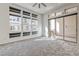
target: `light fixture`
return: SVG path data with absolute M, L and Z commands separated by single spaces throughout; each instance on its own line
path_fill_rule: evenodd
M 48 6 L 44 3 L 34 3 L 32 7 L 36 7 L 34 6 L 38 5 L 38 8 L 41 8 L 41 6 L 47 7 Z

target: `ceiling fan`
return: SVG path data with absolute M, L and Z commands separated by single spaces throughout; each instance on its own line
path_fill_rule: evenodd
M 44 3 L 34 3 L 32 7 L 36 7 L 34 6 L 38 5 L 38 8 L 41 8 L 41 6 L 47 7 L 48 6 Z

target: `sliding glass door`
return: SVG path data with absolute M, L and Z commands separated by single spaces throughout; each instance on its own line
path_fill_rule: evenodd
M 76 26 L 77 22 L 76 24 L 77 17 L 76 16 L 78 15 L 70 15 L 72 16 L 68 16 L 64 17 L 64 40 L 75 42 L 76 42 Z
M 57 18 L 49 20 L 49 36 L 54 37 L 56 39 L 62 39 L 67 41 L 76 42 L 77 42 L 77 14 L 70 14 L 72 15 L 67 15 L 60 18 Z

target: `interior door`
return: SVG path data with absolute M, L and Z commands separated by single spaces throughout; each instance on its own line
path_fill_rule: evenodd
M 56 21 L 56 40 L 58 38 L 59 39 L 63 39 L 63 18 L 57 18 Z
M 77 18 L 75 17 L 78 15 L 72 15 L 70 16 L 64 17 L 64 40 L 75 42 L 76 42 L 76 22 Z

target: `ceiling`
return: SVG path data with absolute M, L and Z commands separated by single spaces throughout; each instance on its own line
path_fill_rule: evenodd
M 21 6 L 29 9 L 41 14 L 45 13 L 51 10 L 52 9 L 56 8 L 54 7 L 62 6 L 64 4 L 62 3 L 44 3 L 48 6 L 46 7 L 45 7 L 41 5 L 41 9 L 40 7 L 39 9 L 37 4 L 35 7 L 32 7 L 34 3 L 19 3 L 17 4 Z

